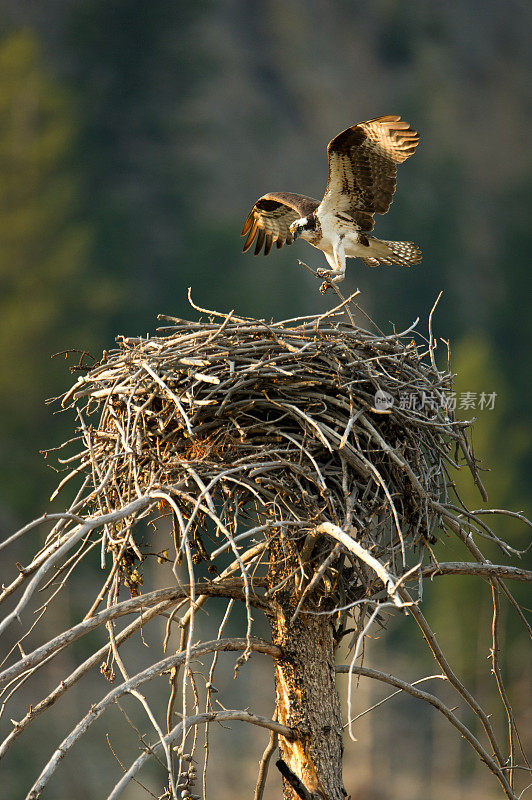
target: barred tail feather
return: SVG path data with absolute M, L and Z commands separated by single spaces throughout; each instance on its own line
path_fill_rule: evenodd
M 419 263 L 422 259 L 422 254 L 420 250 L 415 244 L 411 242 L 391 241 L 381 240 L 381 243 L 385 245 L 391 251 L 391 255 L 386 258 L 379 259 L 384 263 L 395 264 L 406 266 L 410 266 Z
M 413 242 L 390 241 L 384 240 L 370 239 L 370 247 L 368 257 L 362 259 L 367 266 L 376 266 L 380 263 L 388 265 L 394 264 L 404 266 L 409 266 L 419 263 L 422 259 L 422 254 L 419 248 Z

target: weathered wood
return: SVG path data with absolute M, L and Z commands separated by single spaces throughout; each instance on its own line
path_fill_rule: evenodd
M 294 575 L 299 566 L 295 544 L 285 539 L 271 543 L 269 577 L 272 588 L 277 586 L 290 575 L 286 582 L 273 592 L 275 611 L 271 619 L 272 639 L 283 650 L 283 657 L 276 660 L 275 671 L 277 714 L 278 721 L 297 730 L 299 738 L 292 742 L 279 735 L 279 750 L 282 759 L 314 797 L 329 800 L 344 800 L 346 795 L 342 779 L 342 725 L 340 703 L 335 683 L 334 650 L 332 625 L 328 616 L 306 614 L 303 609 L 292 624 L 290 620 L 299 600 Z M 288 781 L 284 780 L 284 800 L 300 800 Z

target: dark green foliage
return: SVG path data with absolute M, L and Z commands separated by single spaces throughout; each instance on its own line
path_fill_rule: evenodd
M 108 284 L 94 282 L 91 275 L 90 258 L 92 230 L 79 212 L 80 174 L 75 155 L 79 126 L 72 98 L 59 88 L 44 66 L 40 48 L 33 33 L 17 32 L 0 42 L 0 161 L 2 168 L 0 187 L 0 280 L 1 290 L 0 338 L 1 344 L 0 379 L 1 503 L 26 512 L 46 499 L 36 485 L 42 481 L 43 468 L 36 460 L 36 451 L 51 444 L 59 429 L 43 399 L 57 391 L 65 376 L 65 361 L 50 361 L 50 355 L 58 351 L 80 346 L 88 350 L 103 343 L 99 335 L 101 315 L 110 311 L 113 296 Z

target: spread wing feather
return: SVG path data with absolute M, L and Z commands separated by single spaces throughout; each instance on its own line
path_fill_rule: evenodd
M 279 192 L 266 194 L 257 201 L 252 208 L 244 224 L 241 236 L 247 236 L 242 250 L 245 252 L 251 247 L 256 235 L 257 237 L 254 253 L 256 255 L 260 252 L 264 244 L 264 255 L 268 255 L 274 242 L 279 249 L 285 244 L 290 245 L 293 239 L 289 229 L 292 222 L 315 211 L 319 204 L 317 200 L 299 194 Z
M 403 162 L 414 152 L 419 140 L 418 134 L 396 114 L 373 119 L 348 128 L 336 136 L 327 147 L 329 166 L 327 187 L 318 211 L 348 213 L 363 231 L 371 231 L 374 223 L 373 213 L 387 213 L 391 204 L 396 186 L 397 164 Z

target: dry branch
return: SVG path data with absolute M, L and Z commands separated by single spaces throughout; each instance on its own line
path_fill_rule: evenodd
M 436 366 L 432 330 L 427 340 L 412 327 L 398 334 L 360 328 L 352 322 L 355 306 L 350 297 L 324 314 L 271 323 L 198 308 L 200 321 L 167 318 L 157 337 L 125 338 L 65 394 L 62 405 L 75 410 L 79 434 L 65 444 L 61 460 L 65 472 L 54 495 L 79 485 L 66 513 L 43 515 L 0 544 L 5 551 L 41 525 L 48 532 L 41 548 L 0 593 L 0 604 L 14 598 L 0 625 L 0 632 L 18 630 L 38 596 L 43 614 L 96 546 L 104 577 L 95 597 L 87 598 L 85 619 L 28 652 L 17 653 L 28 630 L 15 641 L 0 674 L 5 709 L 13 696 L 57 655 L 92 630 L 103 636 L 92 653 L 8 730 L 0 749 L 0 759 L 36 717 L 48 710 L 97 664 L 110 682 L 119 668 L 123 682 L 95 703 L 50 759 L 28 797 L 37 798 L 67 751 L 118 698 L 131 693 L 141 702 L 157 741 L 132 761 L 109 797 L 116 798 L 145 762 L 163 747 L 167 782 L 164 798 L 192 797 L 195 772 L 189 765 L 198 749 L 198 725 L 226 719 L 246 719 L 274 730 L 286 768 L 285 799 L 292 800 L 304 792 L 334 800 L 342 797 L 340 708 L 334 682 L 334 648 L 349 634 L 352 660 L 349 673 L 384 681 L 435 706 L 466 739 L 497 778 L 508 798 L 516 800 L 511 774 L 516 767 L 519 738 L 499 667 L 499 593 L 503 592 L 524 620 L 524 615 L 503 580 L 532 581 L 532 573 L 517 566 L 491 564 L 478 544 L 488 539 L 509 557 L 519 553 L 486 523 L 489 513 L 508 514 L 530 526 L 523 513 L 483 509 L 471 513 L 454 495 L 450 473 L 464 464 L 483 493 L 466 423 L 456 419 L 447 399 L 453 387 L 451 371 Z M 508 724 L 511 760 L 507 762 L 489 717 L 451 667 L 419 607 L 423 579 L 444 575 L 475 575 L 490 580 L 494 603 L 492 665 Z M 416 621 L 446 678 L 482 722 L 487 742 L 480 741 L 438 698 L 402 680 L 356 664 L 366 633 L 384 608 L 406 610 Z M 276 723 L 246 712 L 214 711 L 214 678 L 222 650 L 239 651 L 236 672 L 256 649 L 273 656 L 277 685 Z M 174 629 L 179 632 L 180 647 L 130 678 L 120 645 L 160 617 L 165 617 L 164 654 Z M 442 531 L 464 543 L 476 562 L 436 562 L 432 546 Z M 227 599 L 215 641 L 202 642 L 198 614 L 213 596 Z M 152 708 L 138 689 L 144 682 L 170 674 L 170 696 L 163 709 Z M 246 606 L 245 632 L 238 640 L 221 638 L 235 601 Z M 172 566 L 171 587 L 166 570 L 163 588 L 141 591 L 148 561 Z M 275 644 L 259 641 L 252 636 L 255 612 L 268 615 Z M 201 689 L 196 675 L 201 654 L 215 654 Z M 272 746 L 266 750 L 256 791 L 260 797 Z M 416 578 L 420 591 L 412 597 L 403 586 Z M 200 563 L 210 569 L 212 580 L 198 579 Z M 136 618 L 120 630 L 121 617 L 135 613 Z M 155 526 L 156 515 L 166 517 L 168 526 Z M 177 741 L 175 756 L 167 748 Z

